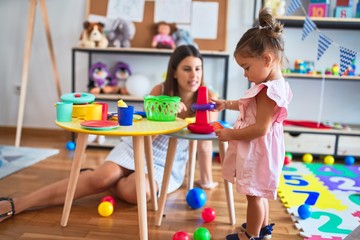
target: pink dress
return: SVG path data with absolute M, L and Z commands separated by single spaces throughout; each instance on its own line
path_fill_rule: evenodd
M 244 128 L 255 123 L 256 119 L 256 102 L 255 97 L 263 88 L 267 87 L 267 96 L 276 102 L 272 124 L 268 132 L 265 136 L 249 141 L 243 141 L 235 140 L 229 141 L 229 145 L 224 158 L 223 171 L 223 177 L 233 184 L 236 179 L 236 188 L 238 192 L 246 195 L 257 196 L 272 199 L 276 199 L 280 175 L 283 166 L 285 154 L 284 137 L 283 126 L 282 122 L 287 116 L 287 107 L 292 97 L 292 93 L 288 83 L 282 78 L 255 85 L 247 90 L 244 97 L 239 100 L 239 105 L 240 115 L 235 124 L 234 129 Z

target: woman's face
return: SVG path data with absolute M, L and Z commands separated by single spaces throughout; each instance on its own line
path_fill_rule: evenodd
M 191 56 L 188 57 L 184 58 L 179 64 L 174 74 L 174 78 L 177 79 L 180 91 L 183 92 L 187 91 L 188 92 L 196 92 L 198 89 L 200 85 L 202 80 L 203 72 L 202 59 Z

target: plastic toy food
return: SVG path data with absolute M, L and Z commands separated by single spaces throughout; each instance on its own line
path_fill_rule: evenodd
M 124 108 L 128 107 L 126 103 L 122 100 L 120 99 L 117 103 L 118 107 L 124 107 Z

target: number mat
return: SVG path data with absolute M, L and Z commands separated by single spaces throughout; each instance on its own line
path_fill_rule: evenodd
M 339 240 L 343 239 L 359 226 L 360 222 L 360 166 L 356 165 L 348 166 L 341 164 L 326 165 L 321 163 L 314 163 L 306 164 L 302 162 L 294 162 L 284 167 L 282 173 L 278 190 L 278 194 L 296 226 L 300 231 L 300 235 L 309 240 Z M 301 219 L 298 214 L 298 207 L 303 204 L 307 204 L 311 206 L 311 216 L 306 219 Z

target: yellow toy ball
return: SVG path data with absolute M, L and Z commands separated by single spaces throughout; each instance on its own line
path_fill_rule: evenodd
M 98 207 L 98 212 L 101 216 L 106 217 L 110 216 L 111 215 L 112 215 L 114 209 L 112 204 L 110 202 L 104 201 L 106 202 L 101 202 Z
M 302 158 L 303 162 L 307 163 L 311 163 L 313 161 L 313 157 L 312 154 L 308 153 L 304 154 Z
M 330 165 L 334 164 L 335 160 L 333 156 L 329 155 L 327 155 L 326 157 L 325 155 L 324 162 L 325 164 L 329 164 Z

